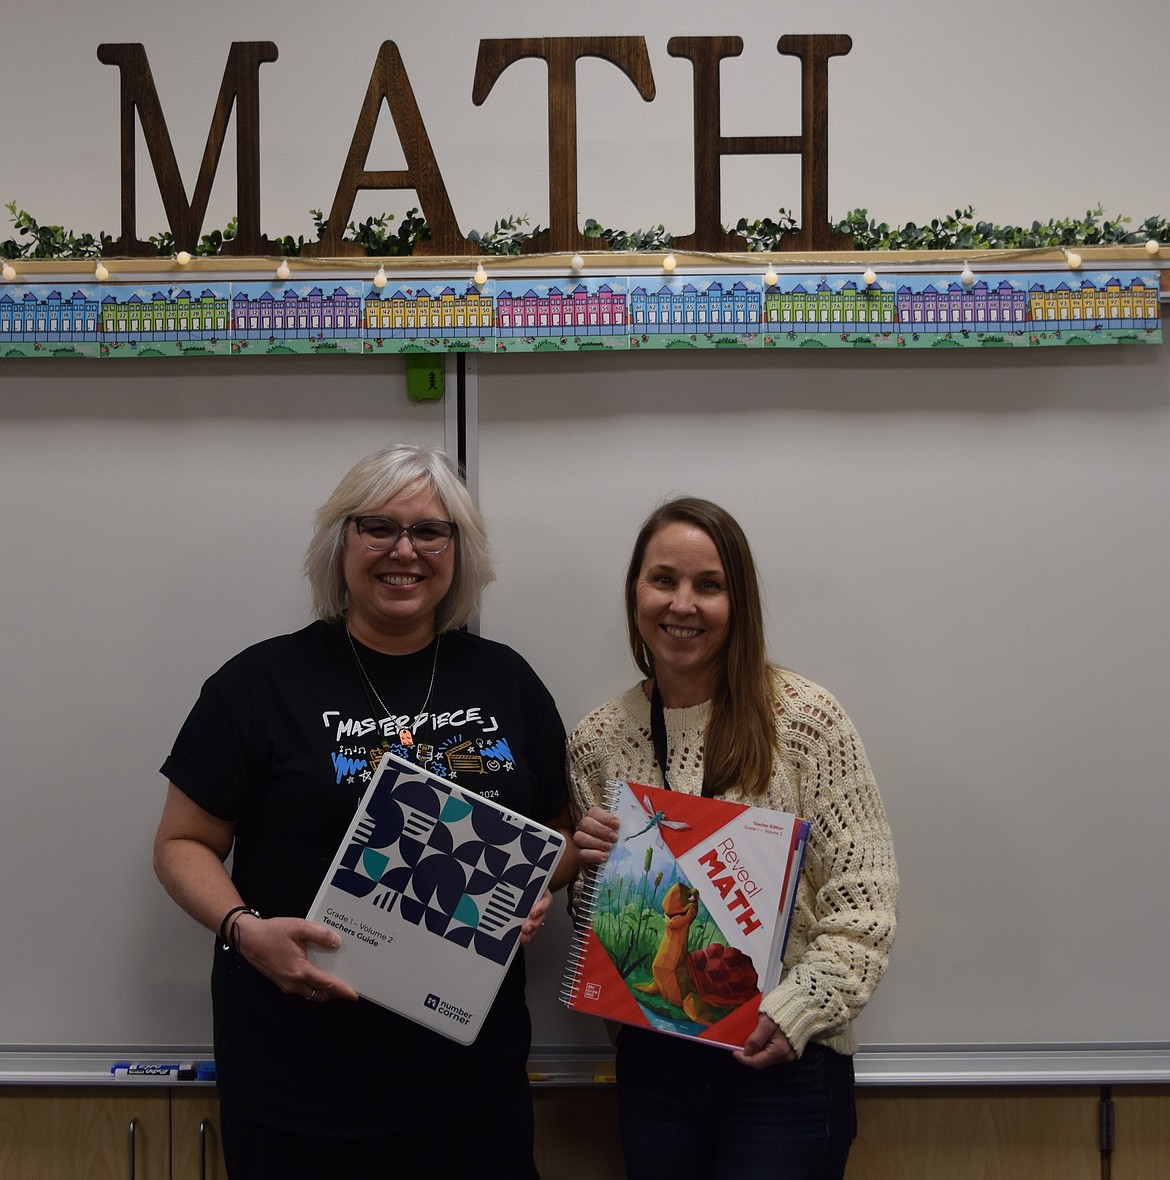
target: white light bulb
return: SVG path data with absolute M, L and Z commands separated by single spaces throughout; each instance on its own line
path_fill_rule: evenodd
M 16 269 L 6 260 L 3 265 L 2 273 L 4 280 L 11 281 L 16 277 Z
M 286 260 L 282 260 L 276 270 L 276 274 L 277 278 L 283 281 L 288 279 L 290 275 L 290 269 Z
M 773 286 L 777 283 L 778 279 L 776 271 L 770 266 L 764 275 L 764 283 L 768 286 Z
M 673 253 L 669 253 L 663 260 L 662 265 L 663 269 L 669 273 L 674 271 L 677 265 L 677 261 Z
M 386 284 L 388 280 L 383 266 L 380 266 L 378 271 L 373 278 L 374 285 L 379 288 L 383 288 Z
M 1081 255 L 1073 251 L 1065 251 L 1067 264 L 1069 268 L 1075 270 L 1081 266 L 1082 260 Z
M 175 256 L 176 262 L 181 266 L 185 266 L 189 264 L 191 260 L 190 252 L 185 251 L 179 251 Z
M 575 270 L 579 270 L 583 269 L 585 262 L 581 254 L 575 253 L 570 260 L 570 266 Z
M 473 281 L 480 286 L 484 285 L 487 281 L 488 276 L 482 264 L 479 264 L 473 276 Z
M 877 280 L 877 275 L 875 271 L 871 266 L 863 272 L 862 278 L 867 287 L 875 284 Z
M 95 279 L 100 282 L 104 282 L 109 277 L 109 271 L 103 263 L 98 262 L 95 268 Z
M 1157 255 L 1160 250 L 1160 241 L 1157 239 L 1151 238 L 1146 241 L 1145 246 L 1146 252 L 1152 255 Z
M 969 266 L 965 266 L 960 275 L 960 282 L 966 287 L 970 287 L 974 285 L 975 281 L 975 275 Z

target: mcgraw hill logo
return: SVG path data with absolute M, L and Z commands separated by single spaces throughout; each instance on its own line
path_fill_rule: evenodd
M 440 998 L 433 994 L 428 994 L 424 1000 L 424 1004 L 428 1009 L 439 1010 Z

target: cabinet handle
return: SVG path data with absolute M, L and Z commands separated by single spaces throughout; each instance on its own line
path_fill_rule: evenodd
M 136 1129 L 138 1121 L 136 1117 L 132 1117 L 129 1122 L 128 1135 L 129 1180 L 135 1180 L 136 1174 Z
M 206 1156 L 207 1120 L 201 1120 L 198 1127 L 199 1135 L 199 1180 L 206 1180 Z

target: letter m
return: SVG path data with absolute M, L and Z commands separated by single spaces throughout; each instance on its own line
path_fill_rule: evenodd
M 719 857 L 715 848 L 713 847 L 706 853 L 699 857 L 699 863 L 707 866 L 708 876 L 713 877 L 718 873 L 724 871 L 726 867 L 724 863 Z
M 121 204 L 121 238 L 112 244 L 110 253 L 128 257 L 142 257 L 157 254 L 154 245 L 137 239 L 136 216 L 135 116 L 139 117 L 176 250 L 194 251 L 198 243 L 229 120 L 237 99 L 237 233 L 233 240 L 223 245 L 224 254 L 255 255 L 267 253 L 272 245 L 260 234 L 259 149 L 259 65 L 277 60 L 277 48 L 272 42 L 236 42 L 231 45 L 192 201 L 188 200 L 143 44 L 137 43 L 103 43 L 96 50 L 100 62 L 120 68 Z

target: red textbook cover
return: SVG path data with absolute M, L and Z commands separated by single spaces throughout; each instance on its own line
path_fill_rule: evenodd
M 619 779 L 607 785 L 606 805 L 620 820 L 619 838 L 609 857 L 589 878 L 560 998 L 570 1009 L 729 1048 L 740 1048 L 756 1026 L 760 994 L 778 983 L 808 832 L 808 822 L 793 815 L 721 799 L 683 794 Z

